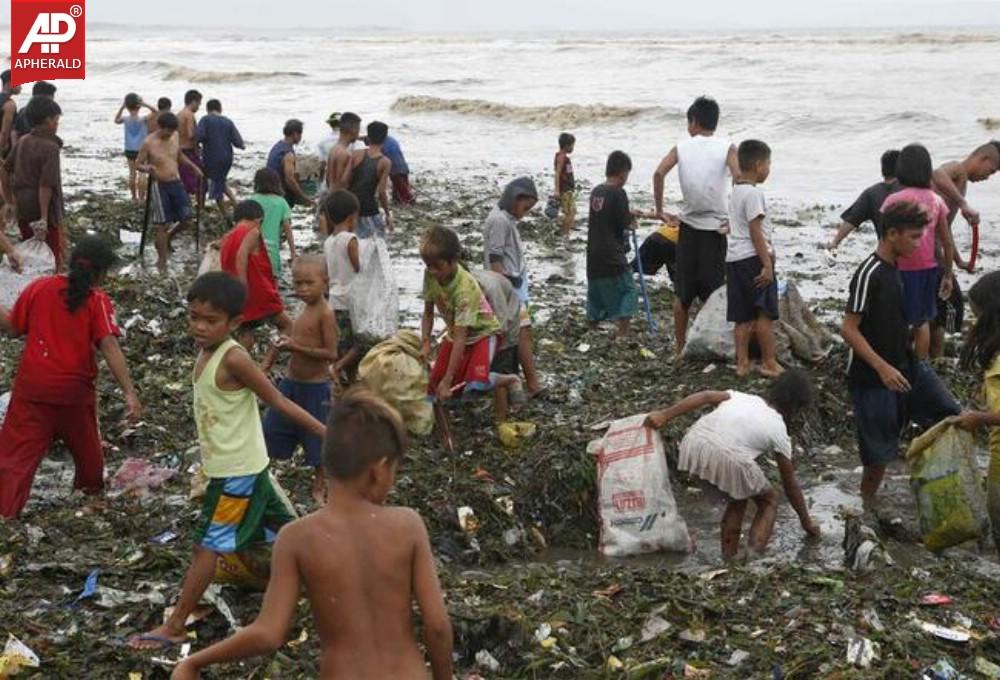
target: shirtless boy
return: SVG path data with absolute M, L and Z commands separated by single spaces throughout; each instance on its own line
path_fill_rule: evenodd
M 181 179 L 188 195 L 199 194 L 201 173 L 195 173 L 192 168 L 201 168 L 202 163 L 198 145 L 197 129 L 195 113 L 199 110 L 202 99 L 201 93 L 196 90 L 189 90 L 184 97 L 184 108 L 177 114 L 178 124 L 179 145 L 182 153 L 192 162 L 190 166 L 181 168 Z
M 987 180 L 1000 169 L 1000 142 L 994 141 L 982 145 L 973 151 L 965 160 L 946 163 L 934 171 L 933 188 L 945 201 L 949 210 L 949 226 L 953 226 L 954 219 L 960 211 L 971 228 L 978 229 L 980 214 L 965 200 L 969 182 L 977 183 Z M 939 314 L 932 324 L 930 358 L 937 358 L 943 355 L 944 350 L 945 334 L 961 332 L 964 315 L 964 304 L 961 291 L 956 278 L 950 299 L 939 302 Z M 956 249 L 953 263 L 960 268 L 971 271 L 970 264 L 961 257 Z
M 352 146 L 359 136 L 361 118 L 352 112 L 346 112 L 340 116 L 339 136 L 327 159 L 327 166 L 326 183 L 330 192 L 349 187 L 352 165 Z
M 274 345 L 265 362 L 268 367 L 277 352 L 286 352 L 290 354 L 286 375 L 277 386 L 281 393 L 321 422 L 326 422 L 331 396 L 329 373 L 330 365 L 337 360 L 338 335 L 335 316 L 324 295 L 329 285 L 324 258 L 316 255 L 298 257 L 294 262 L 292 271 L 295 296 L 305 304 L 292 326 L 290 336 L 281 336 Z M 264 418 L 264 433 L 270 458 L 288 460 L 300 444 L 303 448 L 307 464 L 315 469 L 312 496 L 320 507 L 325 501 L 326 482 L 322 469 L 322 440 L 276 411 L 269 409 Z
M 163 273 L 166 269 L 171 239 L 190 224 L 192 213 L 188 197 L 181 180 L 179 168 L 185 166 L 199 177 L 203 172 L 180 150 L 178 136 L 178 117 L 169 112 L 159 115 L 157 132 L 148 136 L 142 144 L 136 162 L 137 171 L 153 174 L 158 189 L 152 192 L 153 221 L 156 226 L 157 267 Z
M 174 669 L 173 680 L 197 679 L 201 670 L 213 664 L 274 652 L 284 644 L 303 587 L 309 600 L 323 652 L 318 677 L 325 679 L 345 679 L 428 678 L 424 658 L 413 634 L 412 601 L 417 603 L 434 680 L 451 680 L 453 636 L 426 529 L 419 515 L 411 509 L 382 505 L 394 484 L 397 469 L 406 447 L 406 433 L 398 412 L 364 389 L 354 388 L 331 408 L 322 460 L 329 479 L 330 495 L 325 508 L 282 527 L 274 548 L 270 581 L 257 619 L 231 637 L 185 659 Z

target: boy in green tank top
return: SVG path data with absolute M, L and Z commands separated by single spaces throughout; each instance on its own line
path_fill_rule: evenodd
M 204 472 L 209 479 L 195 540 L 192 562 L 186 574 L 175 608 L 166 622 L 148 633 L 130 638 L 129 645 L 135 649 L 161 650 L 186 640 L 185 621 L 212 582 L 220 556 L 245 553 L 253 547 L 272 542 L 280 527 L 296 518 L 294 509 L 268 470 L 269 462 L 257 399 L 314 435 L 325 437 L 326 426 L 280 393 L 242 347 L 230 335 L 240 326 L 247 290 L 239 280 L 223 272 L 210 272 L 198 278 L 187 293 L 189 332 L 200 349 L 194 370 L 194 410 Z

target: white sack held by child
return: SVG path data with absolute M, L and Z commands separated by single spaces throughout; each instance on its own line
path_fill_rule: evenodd
M 601 439 L 590 442 L 587 452 L 596 456 L 600 529 L 599 550 L 603 555 L 617 557 L 667 550 L 688 551 L 690 544 L 686 523 L 679 515 L 671 487 L 663 442 L 658 432 L 644 426 L 645 414 L 614 421 Z
M 45 241 L 47 226 L 44 222 L 32 224 L 35 236 L 14 246 L 22 261 L 22 269 L 20 273 L 14 271 L 7 257 L 0 267 L 0 306 L 10 308 L 27 285 L 39 277 L 54 274 L 56 266 L 54 254 Z
M 363 239 L 358 239 L 359 249 L 360 270 L 351 286 L 350 303 L 350 314 L 352 327 L 354 334 L 373 344 L 393 336 L 398 329 L 398 316 L 399 310 L 398 291 L 391 264 L 388 248 L 384 239 L 377 237 Z

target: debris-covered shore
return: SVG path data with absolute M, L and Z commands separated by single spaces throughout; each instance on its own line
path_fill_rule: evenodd
M 648 336 L 640 319 L 633 339 L 614 342 L 605 331 L 589 331 L 580 302 L 580 232 L 567 248 L 550 222 L 537 215 L 523 228 L 537 272 L 532 291 L 544 319 L 536 328 L 538 364 L 549 386 L 547 397 L 521 406 L 515 419 L 537 424 L 536 436 L 514 451 L 500 445 L 486 399 L 451 408 L 457 451 L 449 455 L 432 439 L 414 441 L 390 501 L 414 507 L 427 521 L 455 627 L 458 675 L 491 678 L 913 678 L 942 659 L 969 677 L 1000 677 L 987 662 L 1000 662 L 1000 574 L 990 550 L 956 550 L 937 558 L 913 543 L 914 510 L 902 466 L 888 482 L 886 514 L 871 518 L 895 560 L 869 574 L 844 568 L 842 504 L 856 509 L 857 461 L 840 345 L 814 370 L 820 401 L 796 439 L 796 469 L 825 533 L 819 541 L 808 542 L 784 506 L 774 544 L 765 558 L 721 570 L 716 544 L 719 509 L 672 467 L 673 489 L 698 546 L 694 555 L 665 555 L 610 562 L 597 557 L 596 470 L 585 448 L 608 419 L 644 412 L 703 388 L 763 391 L 763 378 L 739 380 L 727 364 L 673 362 L 668 333 L 672 297 L 664 278 L 655 283 L 649 298 L 661 332 Z M 0 522 L 0 633 L 13 634 L 41 657 L 40 667 L 23 675 L 44 678 L 163 678 L 179 652 L 137 653 L 122 645 L 128 636 L 157 624 L 176 595 L 188 558 L 198 504 L 189 500 L 193 465 L 199 456 L 190 403 L 194 345 L 187 335 L 183 295 L 199 263 L 192 248 L 182 243 L 178 265 L 164 278 L 131 263 L 141 209 L 104 194 L 77 194 L 71 206 L 74 233 L 87 228 L 121 241 L 124 270 L 106 284 L 127 334 L 123 347 L 145 408 L 142 424 L 124 425 L 121 397 L 106 370 L 98 382 L 109 478 L 131 457 L 174 474 L 149 486 L 129 482 L 99 499 L 70 495 L 72 465 L 60 446 L 41 466 L 29 507 L 20 521 Z M 459 231 L 473 264 L 481 258 L 480 222 L 494 199 L 489 182 L 460 185 L 426 179 L 418 208 L 400 211 L 391 248 L 400 268 L 404 295 L 413 289 L 418 233 L 439 222 Z M 307 602 L 301 601 L 288 643 L 277 655 L 213 669 L 205 677 L 314 678 L 318 649 Z M 231 622 L 246 624 L 259 609 L 260 595 L 225 585 L 205 617 L 190 628 L 195 649 L 227 635 Z M 311 511 L 308 470 L 280 464 L 275 471 L 302 513 Z M 9 389 L 20 349 L 19 343 L 0 339 L 0 392 Z M 976 388 L 947 358 L 938 366 L 961 400 L 969 401 Z M 691 418 L 685 418 L 664 429 L 669 459 Z M 210 213 L 203 240 L 219 236 L 222 226 Z M 460 525 L 458 508 L 472 508 L 476 522 Z M 811 300 L 816 307 L 836 312 L 840 300 Z M 295 218 L 304 236 L 312 222 L 304 212 Z M 408 324 L 414 322 L 412 301 L 403 300 Z

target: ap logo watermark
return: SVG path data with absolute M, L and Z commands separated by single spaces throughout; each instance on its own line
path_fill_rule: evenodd
M 39 80 L 85 79 L 85 11 L 84 0 L 11 0 L 11 66 L 12 86 Z

